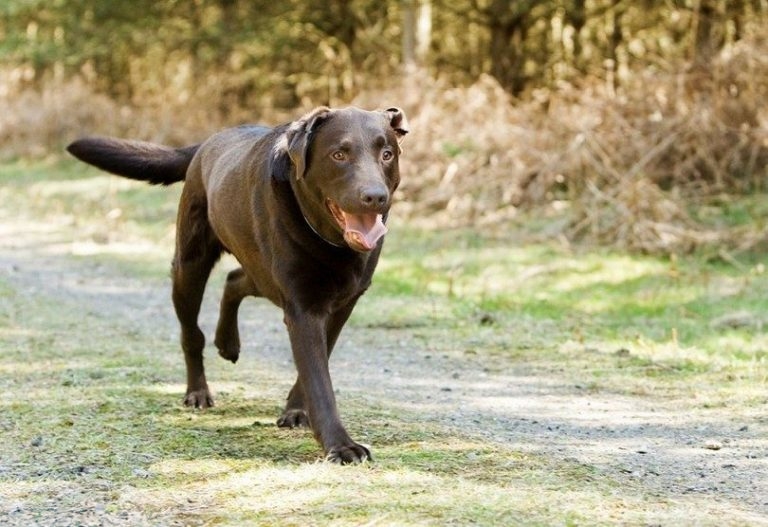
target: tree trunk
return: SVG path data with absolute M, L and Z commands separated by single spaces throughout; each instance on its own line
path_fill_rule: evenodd
M 573 8 L 566 13 L 566 21 L 570 24 L 574 31 L 573 36 L 573 62 L 572 66 L 578 71 L 584 72 L 585 68 L 583 63 L 582 54 L 583 49 L 581 32 L 587 21 L 586 12 L 586 0 L 574 0 Z
M 431 4 L 430 0 L 402 0 L 402 63 L 407 71 L 425 66 L 431 41 L 432 17 Z
M 712 60 L 722 45 L 723 41 L 723 34 L 720 17 L 718 15 L 717 0 L 700 0 L 695 20 L 696 26 L 693 56 L 693 61 L 696 66 L 702 68 L 708 68 Z
M 522 59 L 520 52 L 520 46 L 523 40 L 520 28 L 513 24 L 499 24 L 492 24 L 490 28 L 491 34 L 490 47 L 491 75 L 497 79 L 501 85 L 513 94 L 518 95 L 524 87 L 525 83 L 524 74 L 521 67 Z
M 490 38 L 490 72 L 506 90 L 515 95 L 519 95 L 525 87 L 526 81 L 525 74 L 523 70 L 524 62 L 523 48 L 527 34 L 526 19 L 527 12 L 519 13 L 512 16 L 495 16 L 492 8 L 489 12 L 490 18 L 489 22 Z M 505 4 L 505 2 L 496 2 L 493 4 Z
M 406 70 L 410 70 L 415 69 L 416 63 L 416 30 L 417 26 L 416 21 L 416 4 L 415 0 L 402 0 L 402 64 Z
M 618 75 L 619 69 L 618 49 L 623 40 L 622 15 L 620 4 L 621 0 L 613 0 L 613 12 L 611 33 L 608 45 L 607 56 L 607 67 L 610 87 L 615 92 L 619 85 L 619 79 Z
M 416 59 L 417 64 L 422 68 L 427 62 L 427 58 L 431 43 L 432 23 L 432 11 L 431 0 L 420 0 L 416 28 L 416 41 L 415 45 Z
M 744 24 L 744 18 L 746 14 L 746 6 L 744 0 L 732 0 L 726 3 L 727 17 L 733 24 L 734 29 L 733 38 L 734 42 L 741 40 L 743 38 Z

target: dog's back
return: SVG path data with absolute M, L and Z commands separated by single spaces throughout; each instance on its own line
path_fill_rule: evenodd
M 266 127 L 251 125 L 245 125 L 223 130 L 213 135 L 198 147 L 196 165 L 198 161 L 206 189 L 211 184 L 216 185 L 217 181 L 208 180 L 225 178 L 233 172 L 242 173 L 245 168 L 261 161 L 267 161 L 269 156 L 260 151 L 271 148 L 269 141 L 260 141 L 274 129 Z

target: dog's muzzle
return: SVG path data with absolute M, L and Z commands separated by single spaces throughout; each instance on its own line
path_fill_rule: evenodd
M 376 213 L 348 213 L 332 200 L 328 199 L 326 203 L 332 215 L 342 230 L 345 241 L 350 248 L 359 252 L 368 252 L 376 248 L 378 241 L 389 231 L 383 222 L 383 215 Z

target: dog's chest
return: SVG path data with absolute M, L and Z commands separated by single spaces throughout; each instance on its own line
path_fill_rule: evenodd
M 292 283 L 289 287 L 294 298 L 298 298 L 305 306 L 322 311 L 334 311 L 359 297 L 370 285 L 374 266 L 359 265 L 344 265 L 338 262 L 336 266 L 306 266 L 293 277 Z

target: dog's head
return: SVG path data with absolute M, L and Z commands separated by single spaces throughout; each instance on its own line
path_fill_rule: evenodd
M 391 205 L 392 195 L 400 182 L 399 167 L 400 142 L 408 131 L 407 120 L 403 111 L 394 107 L 383 111 L 366 111 L 355 108 L 333 110 L 320 106 L 289 126 L 285 136 L 287 152 L 295 169 L 292 183 L 303 205 L 312 207 L 312 216 L 317 220 L 334 225 L 349 247 L 360 252 L 372 251 L 386 231 L 383 221 Z

